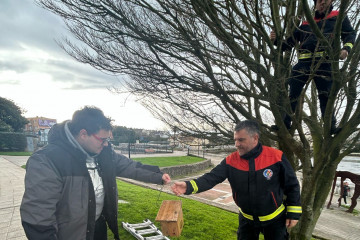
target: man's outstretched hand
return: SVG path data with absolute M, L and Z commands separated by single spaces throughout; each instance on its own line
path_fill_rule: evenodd
M 342 50 L 341 50 L 339 58 L 341 59 L 339 60 L 345 60 L 346 59 L 348 55 L 348 51 L 344 49 Z
M 171 179 L 169 175 L 167 174 L 163 174 L 162 179 L 164 184 L 167 184 L 171 182 Z
M 178 196 L 184 194 L 186 191 L 187 187 L 185 182 L 175 182 L 171 187 L 172 190 L 174 194 Z
M 286 219 L 286 227 L 289 229 L 295 226 L 298 222 L 298 220 L 290 219 Z
M 274 30 L 271 31 L 269 36 L 271 41 L 274 41 L 276 38 L 276 34 Z

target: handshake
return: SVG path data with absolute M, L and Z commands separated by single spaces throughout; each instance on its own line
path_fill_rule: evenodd
M 187 188 L 186 183 L 182 181 L 183 182 L 175 182 L 171 185 L 171 189 L 174 194 L 178 196 L 183 194 L 185 193 Z M 164 174 L 162 177 L 163 182 L 165 185 L 170 183 L 171 181 L 171 179 L 169 175 L 168 174 Z

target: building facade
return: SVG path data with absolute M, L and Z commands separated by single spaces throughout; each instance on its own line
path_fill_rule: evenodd
M 25 125 L 25 131 L 29 133 L 39 134 L 39 131 L 43 131 L 46 129 L 50 129 L 53 125 L 57 123 L 57 121 L 58 120 L 49 118 L 41 117 L 34 117 L 32 118 L 28 118 L 26 119 L 30 122 L 29 123 Z
M 38 135 L 39 137 L 39 141 L 41 144 L 45 144 L 47 143 L 47 139 L 48 133 L 50 129 L 53 125 L 57 123 L 57 121 L 58 120 L 44 117 L 34 117 L 32 118 L 28 118 L 26 119 L 30 122 L 29 123 L 25 125 L 25 132 L 31 134 Z

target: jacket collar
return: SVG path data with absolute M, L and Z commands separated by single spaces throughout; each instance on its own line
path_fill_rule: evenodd
M 72 143 L 69 140 L 65 132 L 65 126 L 67 122 L 68 121 L 64 121 L 64 122 L 57 124 L 53 125 L 49 132 L 48 137 L 48 141 L 49 145 L 54 145 L 64 149 L 70 154 L 74 156 L 75 156 L 75 158 L 80 160 L 84 159 L 85 161 L 87 155 L 78 148 L 74 147 Z
M 260 143 L 259 142 L 257 146 L 256 146 L 251 150 L 247 153 L 241 156 L 240 157 L 247 160 L 254 159 L 259 156 L 262 151 L 262 144 Z
M 68 140 L 73 147 L 78 149 L 87 156 L 87 162 L 89 158 L 90 160 L 88 161 L 93 162 L 94 160 L 94 158 L 96 158 L 98 154 L 92 155 L 89 154 L 79 143 L 72 134 L 69 129 L 68 124 L 70 122 L 66 122 L 64 128 L 65 134 Z

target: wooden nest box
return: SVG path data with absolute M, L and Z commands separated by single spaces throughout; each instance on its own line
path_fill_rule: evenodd
M 183 217 L 182 209 L 182 205 L 181 201 L 177 200 L 164 200 L 158 212 L 157 216 L 155 220 L 161 223 L 161 230 L 164 236 L 180 236 L 184 224 Z

